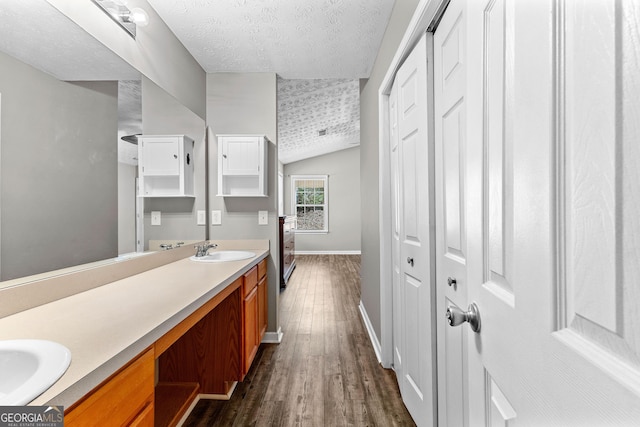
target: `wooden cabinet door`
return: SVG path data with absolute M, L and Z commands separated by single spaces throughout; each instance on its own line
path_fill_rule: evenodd
M 246 375 L 257 352 L 259 343 L 258 336 L 258 287 L 255 287 L 244 300 L 244 322 L 243 331 L 244 335 L 243 339 L 244 347 L 244 364 L 243 375 Z
M 259 345 L 266 331 L 268 321 L 267 302 L 267 279 L 265 275 L 258 284 L 258 345 Z
M 153 425 L 154 391 L 154 350 L 149 350 L 99 386 L 78 404 L 70 409 L 65 415 L 65 426 L 106 425 Z

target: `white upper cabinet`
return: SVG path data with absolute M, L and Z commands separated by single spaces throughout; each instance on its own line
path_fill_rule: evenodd
M 194 141 L 185 135 L 141 135 L 138 140 L 139 196 L 144 197 L 194 197 L 194 186 L 193 149 Z
M 267 167 L 268 157 L 268 139 L 262 135 L 218 135 L 218 196 L 233 197 L 268 197 Z

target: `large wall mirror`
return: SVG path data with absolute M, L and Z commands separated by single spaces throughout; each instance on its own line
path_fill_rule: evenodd
M 197 210 L 205 210 L 205 121 L 97 41 L 45 1 L 16 1 L 3 4 L 0 16 L 0 287 L 14 284 L 24 277 L 77 266 L 120 261 L 140 252 L 149 252 L 149 241 L 196 241 L 205 239 L 206 226 L 196 224 Z M 127 135 L 142 134 L 186 134 L 194 140 L 195 197 L 154 199 L 136 197 L 137 147 Z M 150 211 L 162 211 L 161 225 L 151 225 Z

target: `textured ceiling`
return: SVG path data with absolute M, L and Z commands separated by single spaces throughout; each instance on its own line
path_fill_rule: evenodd
M 368 78 L 390 16 L 394 0 L 153 0 L 147 0 L 207 72 L 274 72 L 287 79 Z
M 297 79 L 278 79 L 278 136 L 279 158 L 284 164 L 356 146 L 360 143 L 359 122 L 360 118 L 359 95 L 359 81 L 351 79 L 323 79 L 319 80 Z
M 2 0 L 0 4 L 0 50 L 34 67 L 62 80 L 76 81 L 91 80 L 126 80 L 139 79 L 139 72 L 132 67 L 44 0 Z
M 224 72 L 275 72 L 281 77 L 278 81 L 278 134 L 279 158 L 284 164 L 359 145 L 359 78 L 369 78 L 395 0 L 147 0 L 204 69 L 207 73 Z M 322 128 L 327 130 L 325 137 L 317 134 Z
M 354 146 L 359 144 L 359 98 L 358 79 L 369 76 L 395 0 L 148 0 L 181 41 L 207 72 L 274 72 L 285 79 L 279 79 L 279 148 L 281 160 L 286 163 Z M 128 81 L 120 86 L 120 110 L 129 112 L 120 116 L 121 134 L 138 133 L 140 95 L 138 72 L 59 12 L 44 0 L 5 0 L 0 5 L 0 50 L 62 80 L 113 80 Z M 122 161 L 134 162 L 135 146 L 119 143 L 122 147 Z M 316 132 L 327 128 L 327 135 L 320 137 Z
M 0 4 L 0 51 L 53 76 L 60 80 L 71 81 L 119 81 L 118 114 L 119 127 L 118 136 L 141 132 L 141 108 L 140 73 L 44 0 L 2 0 Z M 119 161 L 130 164 L 137 164 L 137 146 L 120 140 L 117 141 Z

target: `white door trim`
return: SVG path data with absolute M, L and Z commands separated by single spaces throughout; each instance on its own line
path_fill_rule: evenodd
M 391 192 L 390 158 L 388 154 L 390 149 L 389 132 L 389 97 L 396 73 L 415 45 L 433 22 L 439 17 L 449 0 L 421 0 L 418 5 L 383 79 L 378 91 L 379 115 L 379 196 L 380 276 L 380 316 L 381 320 L 380 361 L 385 368 L 391 368 L 393 360 L 392 271 L 392 249 Z

